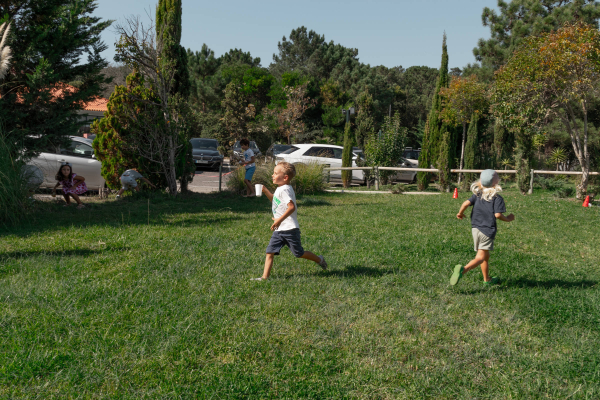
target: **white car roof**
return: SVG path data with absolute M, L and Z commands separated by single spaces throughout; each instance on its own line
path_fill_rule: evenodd
M 314 144 L 294 144 L 291 146 L 297 147 L 300 149 L 306 148 L 314 146 L 325 147 L 341 149 L 343 149 L 343 147 L 341 146 L 325 144 L 316 144 L 312 143 Z

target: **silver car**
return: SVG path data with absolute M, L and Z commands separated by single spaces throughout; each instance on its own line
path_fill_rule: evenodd
M 67 162 L 72 165 L 73 172 L 84 177 L 86 185 L 89 190 L 97 191 L 105 187 L 105 181 L 101 174 L 101 162 L 96 159 L 92 145 L 92 140 L 81 137 L 70 136 L 68 145 L 64 147 L 60 146 L 49 146 L 41 153 L 36 157 L 30 160 L 27 164 L 39 168 L 43 174 L 44 178 L 40 186 L 43 188 L 53 188 L 56 184 L 55 176 L 61 164 Z

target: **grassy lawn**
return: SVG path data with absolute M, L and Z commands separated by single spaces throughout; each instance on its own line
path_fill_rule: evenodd
M 469 196 L 463 192 L 457 201 L 448 194 L 429 196 L 331 194 L 301 199 L 298 210 L 304 248 L 327 257 L 331 270 L 325 272 L 311 262 L 295 259 L 287 249 L 276 259 L 271 281 L 249 282 L 262 274 L 264 252 L 270 237 L 270 205 L 264 197 L 247 200 L 225 194 L 193 195 L 172 201 L 162 196 L 95 203 L 81 212 L 47 203 L 45 212 L 17 229 L 0 231 L 0 398 L 215 398 L 241 398 L 504 399 L 509 398 L 600 399 L 600 208 L 583 209 L 580 202 L 556 201 L 542 190 L 527 198 L 511 190 L 504 193 L 508 210 L 518 217 L 512 224 L 501 223 L 490 265 L 492 273 L 504 279 L 498 288 L 484 288 L 480 272 L 469 273 L 454 289 L 447 284 L 454 264 L 467 262 L 474 256 L 469 221 L 454 218 L 461 202 Z

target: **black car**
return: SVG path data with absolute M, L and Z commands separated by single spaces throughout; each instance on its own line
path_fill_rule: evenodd
M 240 143 L 239 139 L 234 145 L 232 149 L 233 151 L 233 157 L 232 161 L 238 162 L 243 161 L 243 151 L 240 144 Z M 262 155 L 262 154 L 254 141 L 250 141 L 249 147 L 254 153 L 255 157 L 263 156 Z
M 224 157 L 218 150 L 218 143 L 216 139 L 194 138 L 190 140 L 192 146 L 193 159 L 196 167 L 209 167 L 217 170 L 222 163 Z
M 285 151 L 290 149 L 293 145 L 274 143 L 267 149 L 266 154 L 266 158 L 269 160 L 274 160 L 277 155 Z

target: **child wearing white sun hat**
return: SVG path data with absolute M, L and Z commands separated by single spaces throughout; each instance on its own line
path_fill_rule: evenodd
M 468 207 L 473 206 L 471 216 L 472 234 L 474 242 L 474 249 L 477 253 L 475 258 L 469 262 L 466 266 L 456 265 L 450 280 L 450 285 L 456 285 L 465 273 L 481 265 L 485 285 L 493 285 L 499 283 L 499 278 L 489 276 L 489 263 L 490 253 L 493 249 L 497 229 L 496 224 L 496 218 L 509 223 L 516 218 L 513 214 L 506 216 L 502 215 L 507 211 L 504 200 L 498 193 L 503 189 L 498 185 L 500 180 L 498 173 L 492 169 L 487 169 L 482 172 L 479 180 L 473 183 L 471 187 L 473 194 L 471 198 L 463 203 L 457 215 L 457 219 L 464 219 L 464 212 Z

